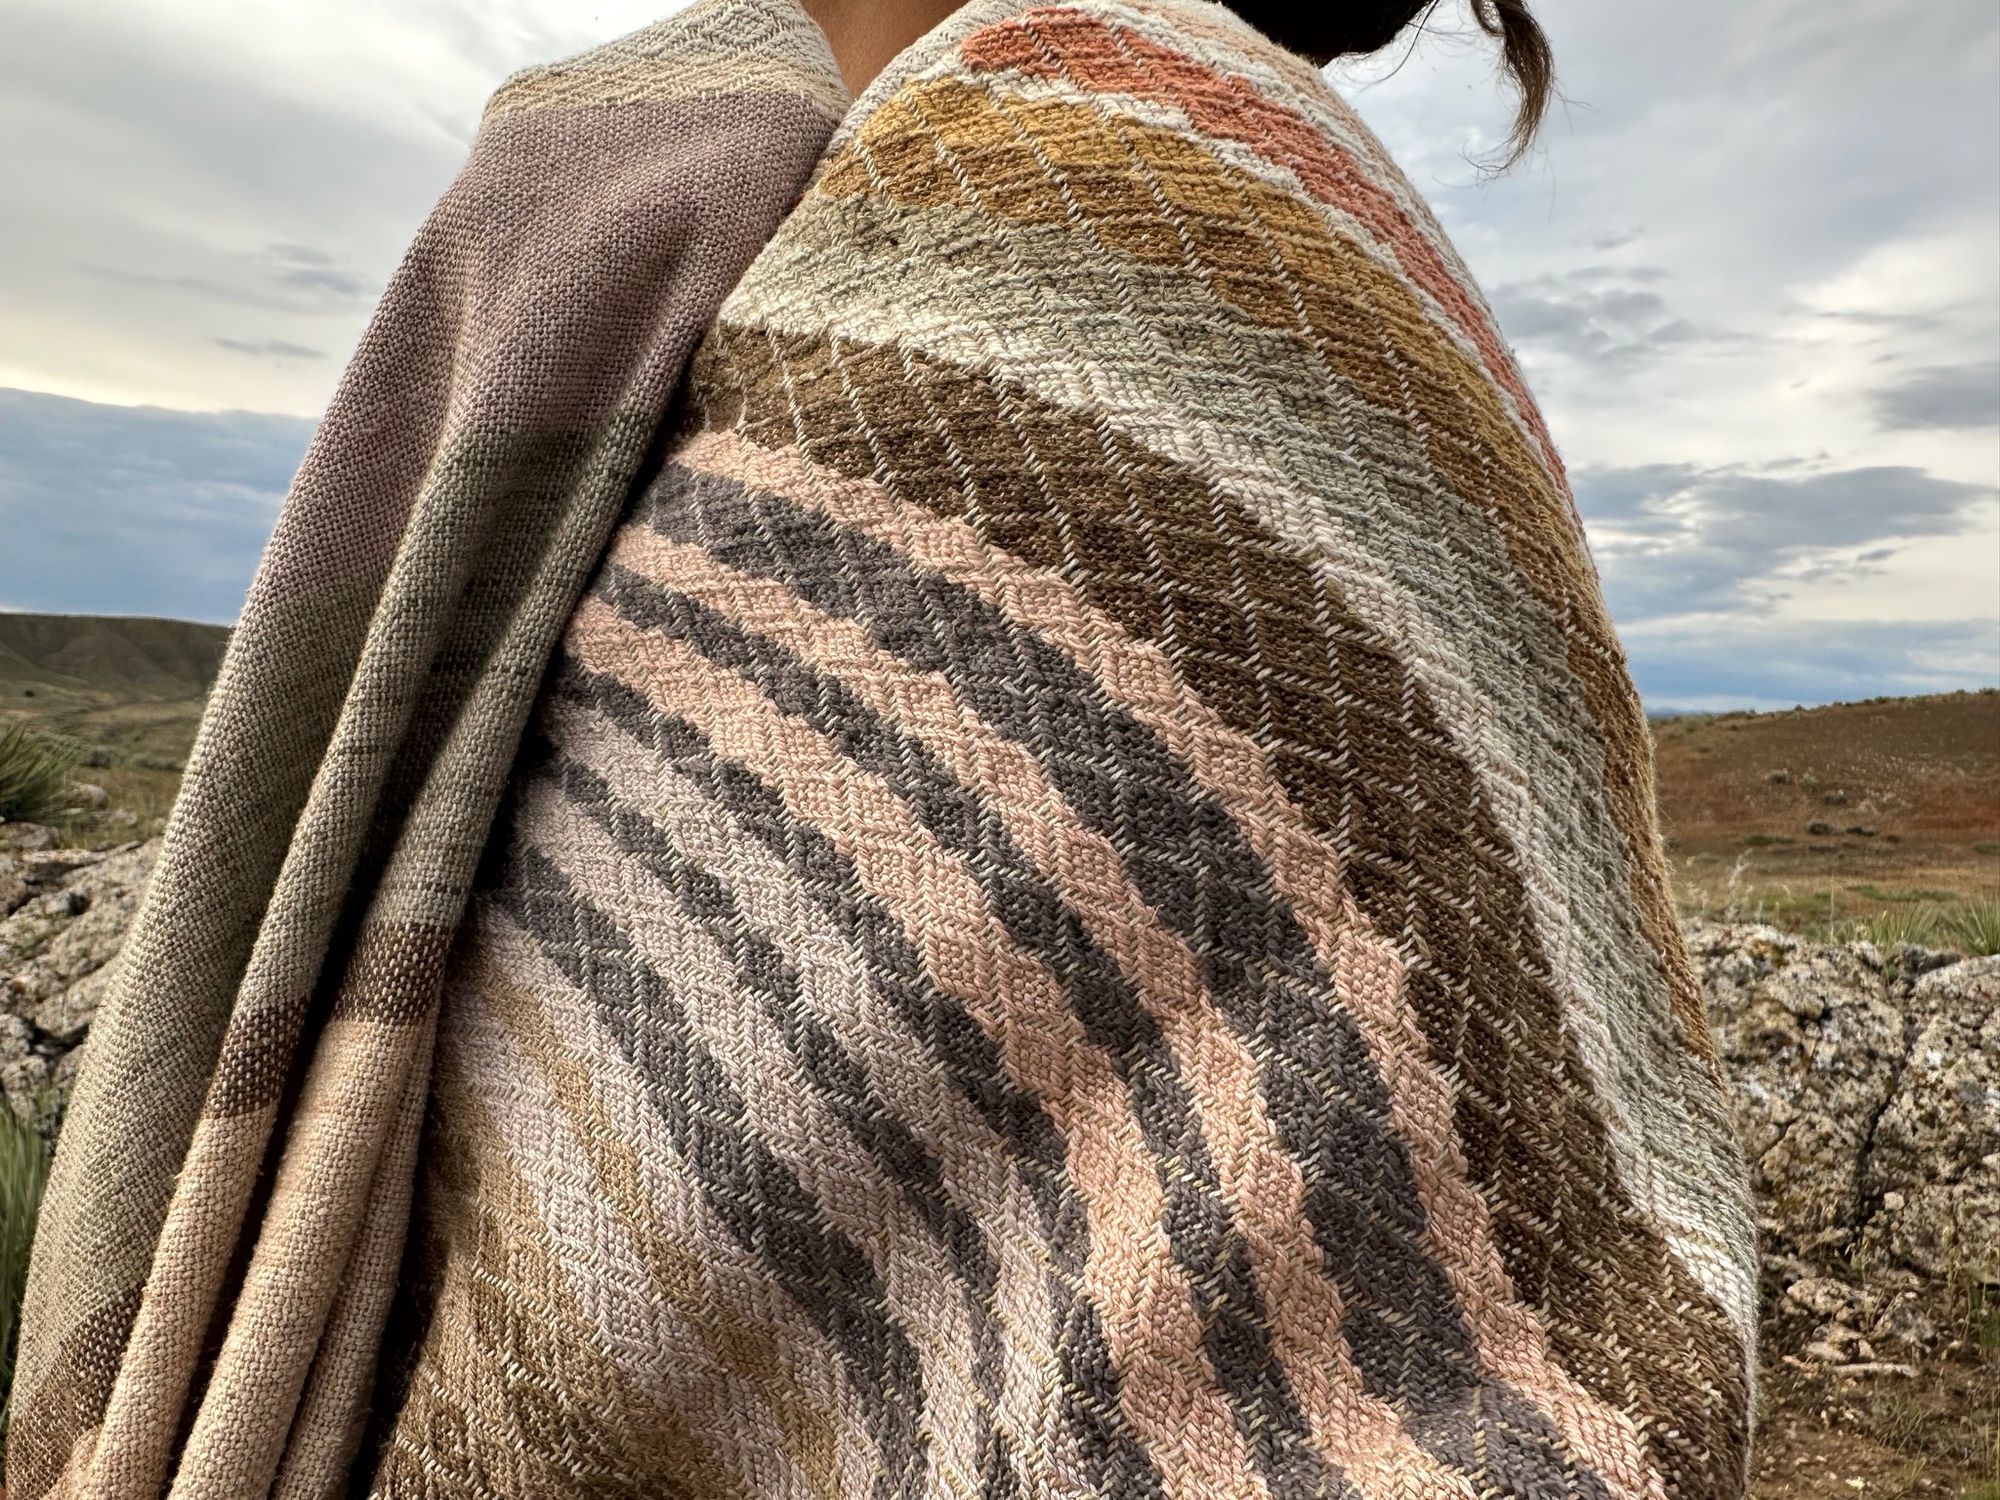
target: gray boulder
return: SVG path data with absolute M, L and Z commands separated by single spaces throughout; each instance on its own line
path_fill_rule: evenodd
M 53 1136 L 77 1061 L 76 1054 L 101 1001 L 110 977 L 110 963 L 120 949 L 157 856 L 159 841 L 104 851 L 46 850 L 21 855 L 21 876 L 28 895 L 0 920 L 0 1099 L 18 1116 Z
M 1884 953 L 1870 944 L 1818 945 L 1766 927 L 1695 924 L 1689 930 L 1763 1221 L 1766 1270 L 1778 1295 L 1771 1311 L 1777 1327 L 1795 1326 L 1804 1356 L 1827 1363 L 1867 1363 L 1874 1349 L 1916 1359 L 1939 1338 L 1932 1314 L 1949 1286 L 2000 1285 L 2000 958 L 1973 959 L 1904 945 Z

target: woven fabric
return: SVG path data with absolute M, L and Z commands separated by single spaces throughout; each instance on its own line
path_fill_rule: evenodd
M 516 76 L 491 101 L 469 159 L 397 272 L 305 458 L 233 633 L 146 896 L 93 1029 L 37 1236 L 9 1424 L 7 1494 L 153 1495 L 241 1497 L 333 1493 L 355 1445 L 404 1230 L 443 963 L 548 654 L 627 499 L 691 352 L 744 268 L 798 196 L 848 101 L 823 35 L 789 0 L 706 0 L 676 18 L 569 62 Z
M 363 1223 L 340 1294 L 369 1308 L 321 1340 L 315 1368 L 369 1394 L 354 1489 L 391 1496 L 1099 1497 L 1103 1500 L 1738 1500 L 1749 1442 L 1755 1255 L 1744 1178 L 1658 845 L 1647 732 L 1549 435 L 1467 271 L 1404 178 L 1317 73 L 1203 0 L 971 0 L 857 99 L 692 357 L 678 411 L 559 633 L 455 937 L 358 947 L 359 996 L 323 1024 L 341 1066 L 284 1103 L 294 1135 L 385 1075 L 386 994 L 442 992 L 422 1046 L 396 1065 L 394 1159 L 356 1193 L 414 1190 L 407 1246 L 400 1208 L 325 1203 L 278 1171 L 266 1224 Z

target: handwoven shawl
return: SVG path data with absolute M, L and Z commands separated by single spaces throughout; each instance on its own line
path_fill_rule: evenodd
M 330 1493 L 366 1394 L 401 1241 L 429 1071 L 438 979 L 545 661 L 630 492 L 692 351 L 724 297 L 798 195 L 849 100 L 821 31 L 789 0 L 709 0 L 664 23 L 578 58 L 511 78 L 489 102 L 470 158 L 397 272 L 307 452 L 231 637 L 146 894 L 91 1032 L 37 1236 L 9 1423 L 8 1492 L 155 1496 L 179 1465 L 174 1494 L 236 1500 L 265 1492 L 282 1458 L 284 1495 Z
M 179 1492 L 451 1496 L 1161 1497 L 1165 1500 L 1734 1500 L 1744 1489 L 1756 1265 L 1743 1175 L 1658 845 L 1646 729 L 1548 433 L 1466 269 L 1401 174 L 1316 72 L 1203 0 L 975 0 L 901 55 L 846 113 L 794 206 L 722 304 L 614 533 L 547 535 L 534 555 L 578 579 L 464 906 L 455 862 L 381 886 L 328 981 L 236 1073 L 217 1065 L 195 1135 L 239 1128 L 282 1143 L 255 1200 L 256 1242 L 182 1184 L 148 1280 L 86 1270 L 78 1224 L 113 1200 L 80 1177 L 143 1149 L 115 1137 L 146 1077 L 128 967 L 113 1063 L 92 1055 L 85 1146 L 63 1145 L 61 1222 L 40 1250 L 30 1400 L 49 1436 L 16 1440 L 15 1484 L 38 1497 L 79 1437 L 105 1493 L 149 1494 L 179 1451 Z M 137 1360 L 192 1359 L 213 1305 L 207 1396 L 191 1419 Z M 410 842 L 443 792 L 429 769 L 390 829 Z M 184 1310 L 161 1268 L 224 1282 Z M 495 655 L 445 647 L 453 673 L 492 675 Z M 150 952 L 166 951 L 176 915 L 153 897 Z M 539 343 L 539 303 L 521 306 L 518 348 Z M 362 1134 L 352 1098 L 396 1117 Z M 545 664 L 510 656 L 511 693 Z M 178 830 L 230 811 L 207 796 Z

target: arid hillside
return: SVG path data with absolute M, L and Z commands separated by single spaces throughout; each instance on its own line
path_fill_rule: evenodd
M 1873 936 L 1936 937 L 1902 928 L 1950 918 L 1963 902 L 2000 892 L 2000 691 L 1882 700 L 1773 713 L 1696 716 L 1655 720 L 1660 808 L 1685 913 L 1762 920 L 1793 930 L 1835 930 L 1857 923 L 1880 929 Z
M 166 814 L 229 635 L 225 627 L 153 618 L 0 612 L 0 727 L 20 721 L 77 749 L 82 776 L 105 789 L 111 802 L 150 826 Z M 94 830 L 80 827 L 77 832 L 88 841 Z

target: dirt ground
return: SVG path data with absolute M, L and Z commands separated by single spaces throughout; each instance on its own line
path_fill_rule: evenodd
M 1797 929 L 1896 909 L 1991 896 L 2000 889 L 2000 692 L 1990 690 L 1760 714 L 1733 714 L 1664 719 L 1654 722 L 1660 810 L 1681 901 L 1686 915 L 1732 915 Z
M 2000 1500 L 2000 1367 L 1957 1360 L 1912 1379 L 1897 1375 L 1845 1378 L 1788 1366 L 1781 1359 L 1765 1364 L 1750 1500 L 1830 1500 L 1847 1495 L 1873 1499 Z

